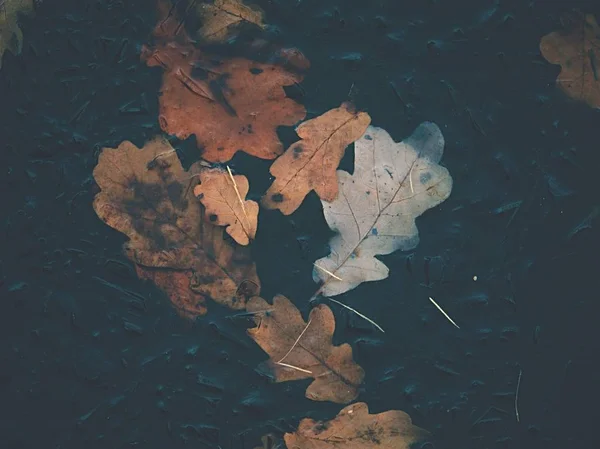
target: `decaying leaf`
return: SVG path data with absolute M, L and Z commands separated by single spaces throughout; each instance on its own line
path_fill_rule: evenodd
M 159 122 L 164 131 L 183 140 L 194 134 L 204 159 L 215 162 L 223 162 L 231 159 L 238 150 L 263 159 L 273 159 L 283 152 L 283 148 L 276 131 L 278 126 L 292 126 L 304 118 L 306 112 L 304 107 L 287 97 L 283 87 L 299 83 L 302 79 L 301 69 L 306 60 L 298 51 L 278 53 L 282 63 L 261 63 L 241 58 L 236 58 L 220 61 L 205 54 L 195 47 L 173 14 L 169 15 L 163 4 L 161 11 L 164 17 L 154 31 L 155 44 L 153 48 L 145 47 L 141 57 L 150 66 L 161 66 L 164 70 L 163 79 L 159 101 L 160 111 Z
M 240 0 L 214 0 L 214 3 L 200 3 L 197 7 L 198 14 L 202 20 L 203 24 L 198 33 L 201 38 L 208 42 L 223 42 L 234 35 L 237 27 L 242 24 L 252 24 L 264 29 L 263 17 L 264 13 L 259 7 L 246 5 Z
M 210 298 L 233 309 L 243 309 L 249 294 L 257 294 L 259 283 L 254 265 L 246 248 L 234 246 L 223 239 L 223 228 L 214 225 L 205 219 L 205 209 L 194 196 L 193 191 L 205 167 L 196 162 L 187 172 L 183 169 L 175 151 L 165 139 L 157 138 L 139 149 L 129 141 L 122 142 L 118 148 L 104 148 L 93 173 L 95 179 L 101 190 L 94 199 L 94 208 L 97 214 L 105 223 L 129 237 L 124 246 L 124 252 L 137 266 L 140 277 L 152 280 L 167 293 L 182 315 L 192 317 L 206 312 L 205 299 Z M 247 291 L 249 285 L 257 286 Z
M 237 242 L 242 245 L 246 245 L 255 237 L 256 231 L 259 205 L 255 202 L 250 200 L 245 200 L 249 187 L 247 178 L 242 175 L 235 175 L 219 169 L 206 169 L 200 175 L 201 184 L 194 187 L 194 193 L 206 208 L 206 216 L 214 225 L 225 226 L 228 234 Z
M 367 403 L 354 403 L 342 409 L 334 419 L 324 422 L 306 418 L 301 421 L 297 430 L 293 433 L 285 433 L 284 439 L 288 449 L 335 449 L 339 448 L 350 449 L 409 449 L 412 444 L 426 439 L 430 436 L 428 432 L 412 424 L 411 418 L 404 411 L 392 410 L 376 414 L 369 414 Z
M 584 15 L 578 13 L 565 22 L 565 29 L 548 34 L 541 39 L 540 48 L 542 55 L 548 62 L 561 65 L 561 71 L 557 78 L 557 83 L 566 94 L 574 99 L 582 101 L 595 108 L 600 108 L 600 29 L 593 14 Z
M 0 69 L 2 65 L 2 58 L 6 50 L 10 51 L 15 55 L 20 54 L 22 49 L 23 35 L 18 23 L 19 15 L 31 14 L 33 11 L 34 0 L 0 0 Z
M 261 437 L 262 445 L 254 449 L 278 449 L 283 448 L 283 440 L 279 437 L 273 434 L 267 434 Z
M 315 379 L 306 390 L 306 397 L 316 401 L 330 401 L 338 403 L 347 403 L 358 397 L 358 388 L 364 377 L 364 370 L 354 362 L 350 345 L 333 346 L 332 339 L 335 327 L 335 320 L 332 311 L 325 305 L 321 304 L 313 308 L 310 313 L 308 323 L 304 321 L 298 309 L 285 296 L 277 295 L 274 299 L 272 305 L 260 297 L 251 298 L 247 304 L 247 311 L 253 314 L 256 326 L 248 330 L 248 334 L 270 357 L 267 365 L 273 373 L 277 382 L 311 378 Z
M 326 296 L 334 296 L 354 288 L 362 282 L 380 280 L 388 277 L 388 267 L 374 256 L 388 254 L 400 249 L 407 250 L 414 248 L 419 240 L 415 219 L 427 210 L 441 203 L 449 196 L 452 186 L 452 178 L 446 169 L 438 164 L 443 152 L 444 139 L 437 125 L 427 122 L 420 125 L 410 137 L 399 143 L 394 142 L 384 129 L 369 126 L 366 132 L 355 144 L 355 169 L 352 175 L 344 171 L 338 170 L 340 193 L 334 202 L 322 202 L 325 218 L 331 229 L 339 233 L 330 240 L 330 255 L 316 261 L 312 276 L 316 282 L 323 282 L 318 292 Z
M 370 123 L 370 116 L 364 112 L 356 112 L 350 104 L 345 103 L 338 108 L 333 109 L 316 118 L 304 122 L 297 127 L 296 131 L 301 140 L 291 145 L 282 156 L 277 159 L 270 168 L 270 172 L 276 179 L 264 196 L 262 203 L 267 209 L 278 209 L 287 216 L 296 210 L 310 191 L 314 190 L 323 201 L 334 201 L 338 194 L 337 169 L 347 146 L 362 136 Z

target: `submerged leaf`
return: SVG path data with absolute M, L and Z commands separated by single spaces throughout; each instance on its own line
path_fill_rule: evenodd
M 548 62 L 561 65 L 561 71 L 557 78 L 557 83 L 566 94 L 575 99 L 582 101 L 595 108 L 600 108 L 600 28 L 592 14 L 585 15 L 577 14 L 567 21 L 565 30 L 553 32 L 543 37 L 540 42 L 540 49 L 543 56 Z
M 452 180 L 447 170 L 438 164 L 443 152 L 444 139 L 437 125 L 427 122 L 420 125 L 409 138 L 399 143 L 394 142 L 384 129 L 369 126 L 366 132 L 355 144 L 355 169 L 352 175 L 344 171 L 338 171 L 340 193 L 337 199 L 330 203 L 322 201 L 325 218 L 331 229 L 339 233 L 330 240 L 330 255 L 316 261 L 312 276 L 316 282 L 324 281 L 318 292 L 326 296 L 334 296 L 352 289 L 363 282 L 385 279 L 388 275 L 388 267 L 374 256 L 388 254 L 400 249 L 407 250 L 414 248 L 418 243 L 418 231 L 414 220 L 427 210 L 443 202 L 451 192 Z
M 285 433 L 284 439 L 288 449 L 296 448 L 307 449 L 332 449 L 336 448 L 353 449 L 368 449 L 372 448 L 385 449 L 409 449 L 413 443 L 426 439 L 430 434 L 426 431 L 413 425 L 409 415 L 401 411 L 392 410 L 377 414 L 369 414 L 367 403 L 356 403 L 343 408 L 334 419 L 324 422 L 306 418 L 302 420 L 294 433 Z
M 203 3 L 199 4 L 197 8 L 198 14 L 204 23 L 197 34 L 207 42 L 223 42 L 234 35 L 235 30 L 240 24 L 249 23 L 264 29 L 263 16 L 263 12 L 258 7 L 245 5 L 241 0 L 214 0 L 214 4 Z
M 34 0 L 0 0 L 0 69 L 2 65 L 2 58 L 5 51 L 8 50 L 17 55 L 21 53 L 23 42 L 23 34 L 18 23 L 19 15 L 31 14 L 33 11 Z
M 94 177 L 101 190 L 94 199 L 94 208 L 98 216 L 110 226 L 128 236 L 130 240 L 123 246 L 127 257 L 135 263 L 140 277 L 152 280 L 169 295 L 174 304 L 184 316 L 193 317 L 206 312 L 205 299 L 209 298 L 234 309 L 244 309 L 247 297 L 246 287 L 248 283 L 258 287 L 249 293 L 257 294 L 259 282 L 248 249 L 234 246 L 223 239 L 223 228 L 211 224 L 205 218 L 204 208 L 192 193 L 204 169 L 199 163 L 194 164 L 187 172 L 183 169 L 175 151 L 166 140 L 158 138 L 149 142 L 141 149 L 127 141 L 121 143 L 118 148 L 105 148 L 100 155 L 98 163 L 94 170 Z
M 247 330 L 248 334 L 271 357 L 267 364 L 273 372 L 277 382 L 311 378 L 315 379 L 306 390 L 306 397 L 316 401 L 330 401 L 340 403 L 347 403 L 358 397 L 358 388 L 364 377 L 364 370 L 353 361 L 351 345 L 345 344 L 336 347 L 332 343 L 332 338 L 335 328 L 335 319 L 332 312 L 326 305 L 320 304 L 311 310 L 308 323 L 304 322 L 298 309 L 284 296 L 278 295 L 273 299 L 273 306 L 260 297 L 251 298 L 247 304 L 247 311 L 253 314 L 257 327 Z
M 256 233 L 258 212 L 259 207 L 256 202 L 249 200 L 244 200 L 249 190 L 248 179 L 242 175 L 232 175 L 220 169 L 203 170 L 200 176 L 201 184 L 194 187 L 194 193 L 206 208 L 206 215 L 213 224 L 220 226 L 225 226 L 228 234 L 241 245 L 246 245 L 254 238 Z
M 270 172 L 276 179 L 264 196 L 262 203 L 267 209 L 278 209 L 287 216 L 296 210 L 310 191 L 314 190 L 323 201 L 334 201 L 338 194 L 338 186 L 336 172 L 347 146 L 362 136 L 370 122 L 370 117 L 367 113 L 354 111 L 350 104 L 345 103 L 338 108 L 333 109 L 316 118 L 304 122 L 297 127 L 296 131 L 301 140 L 291 145 L 282 156 L 277 159 L 270 168 Z
M 303 77 L 299 71 L 307 60 L 298 52 L 280 52 L 283 64 L 260 63 L 241 58 L 236 58 L 220 61 L 201 52 L 186 35 L 175 16 L 163 10 L 164 17 L 154 31 L 155 44 L 153 48 L 145 47 L 141 57 L 150 66 L 161 66 L 164 71 L 159 101 L 160 111 L 159 122 L 164 131 L 183 140 L 194 134 L 204 159 L 214 162 L 229 161 L 238 150 L 263 159 L 273 159 L 283 152 L 283 147 L 277 135 L 277 128 L 283 125 L 292 126 L 304 118 L 306 112 L 304 107 L 286 96 L 284 87 L 299 83 Z

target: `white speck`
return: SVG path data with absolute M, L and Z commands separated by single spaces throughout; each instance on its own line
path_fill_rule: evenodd
M 478 280 L 478 276 L 476 275 L 473 276 L 473 281 L 477 281 Z

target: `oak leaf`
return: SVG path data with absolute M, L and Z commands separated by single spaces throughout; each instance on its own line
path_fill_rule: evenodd
M 219 169 L 203 170 L 200 174 L 200 184 L 194 188 L 194 192 L 206 209 L 206 215 L 213 224 L 220 226 L 226 226 L 226 232 L 237 242 L 242 245 L 248 245 L 250 241 L 255 238 L 259 205 L 255 202 L 250 200 L 244 200 L 249 190 L 248 179 L 242 175 L 234 175 Z
M 233 309 L 243 309 L 248 297 L 257 294 L 259 283 L 254 265 L 246 248 L 234 246 L 223 239 L 223 228 L 214 225 L 205 219 L 204 206 L 194 197 L 193 190 L 205 168 L 199 163 L 192 165 L 188 172 L 184 170 L 175 151 L 165 139 L 157 138 L 146 143 L 141 150 L 129 141 L 122 142 L 118 148 L 103 148 L 93 174 L 101 190 L 94 199 L 94 208 L 97 214 L 105 223 L 129 237 L 129 241 L 124 244 L 124 251 L 127 257 L 136 264 L 140 277 L 152 280 L 167 293 L 182 315 L 190 317 L 206 313 L 205 300 L 209 298 Z
M 308 323 L 304 322 L 300 313 L 290 300 L 281 295 L 276 295 L 272 305 L 260 297 L 251 298 L 247 304 L 247 311 L 253 314 L 256 326 L 247 331 L 249 335 L 270 357 L 266 365 L 272 371 L 277 382 L 311 378 L 315 379 L 306 390 L 306 397 L 316 401 L 330 401 L 338 403 L 347 403 L 358 397 L 358 389 L 364 377 L 364 370 L 353 361 L 351 345 L 345 344 L 336 347 L 332 343 L 332 338 L 335 328 L 335 318 L 330 308 L 322 303 L 311 310 Z
M 593 14 L 582 15 L 578 14 L 565 22 L 565 29 L 547 34 L 540 40 L 540 49 L 543 56 L 549 63 L 561 65 L 561 71 L 557 78 L 557 83 L 564 92 L 570 97 L 583 102 L 594 108 L 600 108 L 600 28 Z
M 400 250 L 409 250 L 417 246 L 419 238 L 415 219 L 427 210 L 443 202 L 451 194 L 452 178 L 446 169 L 438 164 L 443 152 L 444 139 L 436 124 L 425 122 L 418 127 L 410 137 L 396 144 L 384 129 L 370 126 L 365 133 L 355 144 L 355 169 L 352 175 L 344 171 L 338 170 L 340 193 L 334 202 L 322 201 L 324 216 L 331 229 L 339 233 L 330 240 L 330 255 L 316 261 L 313 273 L 314 280 L 323 282 L 317 294 L 332 296 L 351 290 L 363 282 L 385 279 L 389 271 L 386 265 L 374 257 Z
M 404 411 L 392 410 L 376 414 L 369 414 L 367 403 L 354 403 L 342 409 L 334 419 L 324 422 L 306 418 L 302 420 L 294 433 L 285 433 L 284 438 L 287 448 L 316 449 L 335 449 L 343 447 L 345 449 L 368 449 L 372 448 L 385 449 L 409 449 L 412 444 L 427 439 L 430 433 L 412 424 L 411 418 Z
M 234 35 L 237 27 L 243 24 L 252 24 L 261 28 L 265 27 L 263 20 L 264 13 L 259 7 L 245 5 L 241 0 L 214 0 L 213 4 L 205 3 L 199 4 L 196 11 L 204 23 L 197 34 L 203 39 L 208 42 L 223 42 Z
M 313 119 L 304 122 L 297 127 L 296 131 L 301 140 L 293 144 L 271 165 L 270 172 L 276 179 L 263 197 L 262 204 L 269 209 L 278 209 L 287 216 L 296 210 L 310 191 L 314 190 L 323 201 L 334 201 L 338 194 L 338 185 L 336 172 L 347 146 L 362 136 L 370 123 L 370 117 L 366 112 L 355 112 L 350 104 L 344 103 L 338 108 L 333 109 Z
M 150 66 L 161 66 L 164 71 L 159 101 L 160 116 L 159 120 L 162 130 L 183 140 L 194 134 L 203 158 L 213 162 L 226 162 L 239 150 L 263 159 L 273 159 L 284 151 L 277 135 L 277 127 L 283 125 L 292 126 L 304 118 L 306 113 L 305 108 L 286 96 L 284 87 L 299 83 L 303 78 L 301 70 L 306 61 L 299 51 L 280 52 L 278 56 L 282 63 L 261 63 L 242 58 L 220 60 L 205 54 L 195 47 L 173 14 L 169 15 L 164 6 L 160 9 L 164 17 L 154 31 L 155 46 L 143 48 L 142 58 Z
M 5 51 L 8 50 L 15 55 L 21 54 L 23 40 L 23 34 L 18 23 L 19 15 L 31 14 L 33 11 L 34 0 L 0 0 L 0 69 L 2 65 L 2 58 Z

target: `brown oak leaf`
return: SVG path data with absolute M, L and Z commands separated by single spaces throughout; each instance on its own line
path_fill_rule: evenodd
M 261 63 L 242 58 L 236 58 L 221 60 L 207 55 L 195 47 L 173 14 L 169 15 L 164 5 L 161 10 L 165 17 L 154 30 L 155 46 L 143 48 L 142 58 L 150 66 L 161 66 L 164 71 L 159 101 L 160 114 L 159 119 L 162 130 L 183 140 L 194 134 L 204 159 L 214 162 L 226 162 L 239 150 L 263 159 L 273 159 L 284 151 L 276 131 L 278 126 L 292 126 L 304 118 L 306 113 L 305 108 L 286 96 L 284 87 L 299 83 L 303 77 L 300 71 L 308 64 L 299 51 L 281 51 L 277 56 L 281 63 Z
M 561 65 L 561 71 L 557 78 L 557 83 L 564 92 L 570 97 L 583 102 L 594 108 L 600 108 L 600 28 L 593 15 L 576 14 L 563 21 L 565 29 L 553 32 L 543 37 L 540 42 L 540 49 L 543 56 L 548 62 Z
M 199 162 L 191 166 L 189 172 L 184 170 L 175 151 L 167 141 L 160 137 L 146 143 L 141 150 L 129 141 L 122 142 L 118 148 L 104 148 L 93 173 L 95 179 L 101 190 L 94 199 L 94 208 L 97 214 L 105 223 L 129 237 L 129 241 L 124 244 L 124 252 L 137 266 L 140 277 L 152 280 L 167 293 L 182 315 L 190 317 L 206 313 L 205 300 L 209 298 L 233 309 L 243 309 L 248 297 L 257 294 L 259 283 L 255 267 L 246 248 L 235 246 L 223 239 L 223 228 L 214 225 L 205 219 L 204 206 L 194 197 L 193 190 L 205 168 Z
M 234 35 L 237 27 L 242 24 L 252 24 L 261 28 L 265 27 L 263 20 L 264 13 L 259 7 L 246 5 L 240 0 L 214 0 L 214 3 L 200 3 L 197 7 L 198 14 L 204 23 L 197 34 L 206 42 L 223 42 Z
M 413 443 L 427 439 L 430 434 L 426 431 L 412 424 L 411 418 L 404 411 L 392 410 L 376 414 L 369 414 L 367 403 L 354 403 L 342 409 L 334 419 L 324 422 L 306 418 L 302 420 L 294 433 L 285 433 L 284 438 L 287 448 L 318 449 L 332 449 L 336 448 L 353 449 L 409 449 Z
M 338 182 L 336 172 L 347 146 L 362 136 L 370 123 L 370 116 L 364 112 L 356 112 L 350 104 L 344 103 L 338 108 L 333 109 L 313 119 L 304 122 L 297 127 L 296 131 L 301 140 L 293 144 L 271 165 L 270 172 L 276 179 L 263 197 L 262 204 L 269 209 L 279 209 L 285 216 L 293 213 L 301 204 L 308 193 L 313 189 L 323 201 L 334 201 L 338 194 Z
M 250 241 L 255 238 L 259 206 L 256 202 L 249 200 L 244 200 L 249 190 L 248 179 L 242 175 L 234 175 L 219 169 L 206 169 L 200 175 L 200 184 L 194 188 L 194 193 L 206 208 L 206 215 L 213 224 L 220 226 L 226 226 L 226 232 L 237 242 L 242 245 L 248 245 Z
M 281 295 L 276 295 L 272 305 L 260 297 L 251 298 L 247 304 L 247 311 L 253 314 L 256 326 L 247 331 L 249 335 L 271 358 L 265 364 L 273 372 L 276 382 L 315 378 L 306 391 L 306 397 L 316 401 L 330 401 L 338 403 L 347 403 L 358 397 L 358 389 L 364 377 L 364 370 L 354 362 L 350 344 L 332 345 L 332 338 L 335 328 L 335 320 L 332 311 L 325 305 L 321 304 L 313 308 L 310 313 L 308 323 L 304 322 L 300 313 L 290 300 Z

